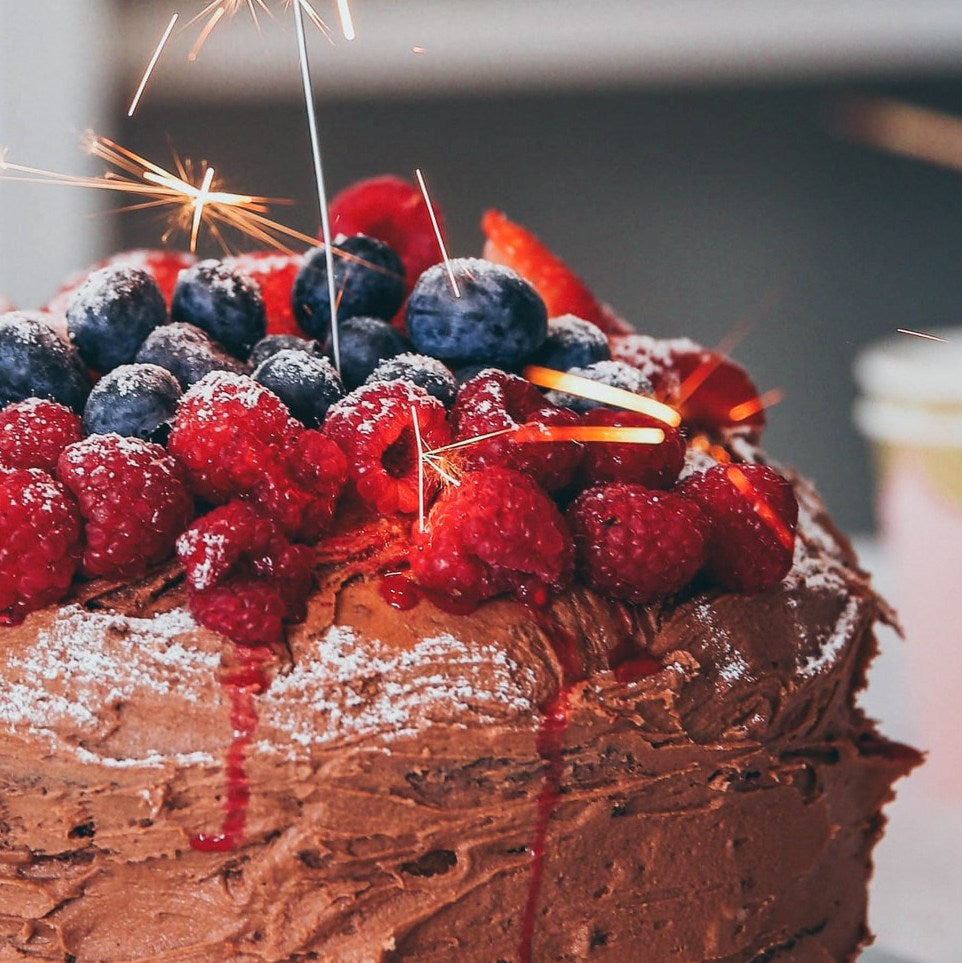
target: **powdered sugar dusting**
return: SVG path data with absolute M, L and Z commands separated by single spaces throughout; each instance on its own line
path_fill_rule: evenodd
M 534 708 L 524 691 L 522 681 L 534 682 L 533 670 L 518 665 L 495 645 L 465 642 L 447 633 L 423 639 L 411 649 L 399 652 L 377 640 L 360 639 L 350 627 L 335 625 L 320 639 L 313 657 L 299 662 L 288 675 L 276 679 L 261 701 L 261 721 L 287 732 L 293 742 L 306 747 L 341 740 L 358 740 L 375 735 L 390 739 L 412 735 L 440 720 L 459 719 L 458 725 L 488 724 L 507 714 L 530 713 L 534 719 Z M 434 664 L 438 667 L 436 672 L 424 671 Z M 310 716 L 303 712 L 305 705 L 311 709 Z

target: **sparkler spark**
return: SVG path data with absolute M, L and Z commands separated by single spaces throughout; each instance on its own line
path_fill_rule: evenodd
M 793 534 L 766 500 L 751 483 L 743 471 L 735 465 L 729 465 L 726 471 L 726 475 L 733 485 L 746 499 L 750 501 L 754 510 L 765 524 L 769 526 L 780 543 L 787 549 L 791 549 L 794 543 L 794 538 Z
M 189 234 L 194 251 L 200 227 L 204 224 L 225 253 L 231 253 L 223 229 L 233 230 L 262 244 L 293 254 L 283 240 L 294 240 L 311 247 L 316 243 L 314 238 L 291 229 L 269 218 L 270 204 L 289 203 L 283 199 L 226 192 L 217 181 L 213 169 L 206 165 L 199 185 L 193 182 L 193 164 L 174 156 L 175 173 L 106 138 L 87 132 L 85 145 L 88 153 L 106 162 L 110 168 L 102 177 L 74 176 L 13 163 L 8 160 L 8 150 L 0 151 L 0 180 L 4 180 L 112 191 L 144 199 L 120 209 L 126 211 L 154 209 L 169 212 L 169 226 L 161 238 L 165 244 L 177 229 Z
M 435 210 L 430 198 L 428 190 L 421 169 L 417 168 L 415 172 L 430 218 L 432 225 L 455 298 L 461 299 L 461 292 L 451 264 Z
M 949 343 L 947 338 L 946 339 L 929 334 L 908 329 L 898 328 L 896 332 L 903 334 L 912 336 L 940 343 Z
M 337 4 L 342 28 L 342 32 L 346 40 L 351 41 L 355 39 L 356 35 L 352 16 L 349 4 L 349 0 L 337 0 Z
M 179 13 L 174 13 L 166 30 L 162 36 L 148 64 L 144 74 L 130 105 L 127 116 L 132 117 L 135 112 L 153 72 L 179 18 Z
M 731 407 L 729 411 L 729 418 L 734 422 L 740 422 L 752 417 L 762 411 L 782 401 L 785 393 L 780 389 L 772 389 L 763 394 Z

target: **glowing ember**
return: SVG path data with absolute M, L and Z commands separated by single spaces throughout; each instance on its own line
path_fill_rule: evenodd
M 541 387 L 549 388 L 617 407 L 645 414 L 676 428 L 681 422 L 681 416 L 678 411 L 671 407 L 655 400 L 624 389 L 614 387 L 574 375 L 538 366 L 527 366 L 522 375 L 529 381 Z
M 779 389 L 773 389 L 757 397 L 741 403 L 732 407 L 729 412 L 730 421 L 737 422 L 743 421 L 780 402 L 784 397 L 784 392 Z
M 289 253 L 294 253 L 280 240 L 286 237 L 313 246 L 314 239 L 284 226 L 266 217 L 270 204 L 289 203 L 282 199 L 231 193 L 220 189 L 209 167 L 199 187 L 192 182 L 192 164 L 175 156 L 176 175 L 108 139 L 87 133 L 88 153 L 105 161 L 114 168 L 101 177 L 72 176 L 12 163 L 8 159 L 5 151 L 0 151 L 0 180 L 48 184 L 112 191 L 147 198 L 142 202 L 129 205 L 121 210 L 170 209 L 170 226 L 161 238 L 165 244 L 178 228 L 195 236 L 194 223 L 203 220 L 212 235 L 226 253 L 231 253 L 221 229 L 230 228 L 261 243 Z
M 142 97 L 150 78 L 179 18 L 179 14 L 174 13 L 166 30 L 162 36 L 149 62 L 142 79 L 133 98 L 128 111 L 128 117 L 132 117 Z
M 419 167 L 415 172 L 432 224 L 453 292 L 456 298 L 461 298 L 461 292 L 452 268 L 435 210 L 430 198 L 426 183 Z
M 730 465 L 726 473 L 728 478 L 743 496 L 751 502 L 754 510 L 759 516 L 772 530 L 776 537 L 785 548 L 791 549 L 794 543 L 794 538 L 791 532 L 785 525 L 767 502 L 758 492 L 744 473 L 736 465 Z
M 946 339 L 929 334 L 908 329 L 897 328 L 897 332 L 903 334 L 912 336 L 940 343 L 949 343 L 947 339 Z

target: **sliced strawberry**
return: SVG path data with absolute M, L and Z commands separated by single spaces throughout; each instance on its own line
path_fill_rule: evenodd
M 362 233 L 387 243 L 404 262 L 408 292 L 423 271 L 442 260 L 429 213 L 420 190 L 411 183 L 393 175 L 382 175 L 357 182 L 336 195 L 329 207 L 332 233 L 348 235 Z M 435 211 L 443 235 L 444 227 L 441 215 L 435 204 Z
M 285 334 L 307 337 L 296 321 L 293 314 L 291 299 L 293 284 L 303 262 L 302 255 L 290 255 L 274 251 L 258 251 L 226 259 L 226 263 L 243 271 L 257 283 L 261 290 L 267 317 L 267 331 L 268 335 Z
M 608 334 L 624 334 L 631 330 L 630 326 L 615 314 L 613 310 L 599 302 L 587 287 L 558 256 L 551 251 L 533 234 L 498 211 L 489 209 L 483 217 L 481 225 L 487 239 L 484 249 L 484 258 L 511 268 L 531 283 L 545 302 L 549 317 L 571 314 L 595 324 Z

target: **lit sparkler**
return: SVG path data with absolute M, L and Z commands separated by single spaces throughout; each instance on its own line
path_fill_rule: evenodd
M 85 145 L 88 153 L 106 162 L 112 168 L 100 177 L 69 175 L 13 163 L 7 159 L 7 151 L 0 151 L 0 180 L 4 180 L 112 191 L 144 199 L 121 209 L 125 211 L 155 209 L 169 212 L 169 227 L 161 239 L 166 243 L 175 231 L 181 230 L 188 234 L 194 252 L 202 223 L 226 253 L 231 253 L 223 229 L 233 230 L 260 243 L 293 254 L 284 241 L 291 240 L 310 246 L 316 243 L 314 238 L 291 229 L 269 218 L 270 204 L 288 203 L 282 199 L 223 191 L 212 170 L 207 164 L 199 184 L 193 182 L 193 164 L 174 155 L 175 173 L 108 139 L 88 132 Z

